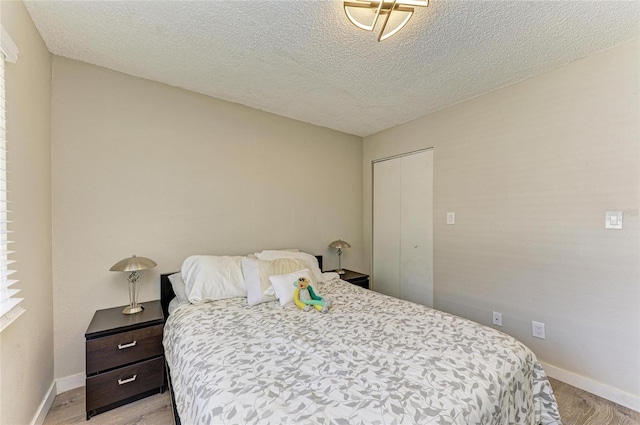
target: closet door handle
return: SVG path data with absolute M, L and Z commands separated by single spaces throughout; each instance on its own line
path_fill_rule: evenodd
M 130 343 L 124 344 L 118 344 L 118 349 L 124 349 L 128 348 L 133 347 L 137 344 L 137 340 L 134 341 Z
M 118 379 L 118 385 L 121 385 L 129 383 L 135 381 L 137 377 L 137 374 L 127 379 Z

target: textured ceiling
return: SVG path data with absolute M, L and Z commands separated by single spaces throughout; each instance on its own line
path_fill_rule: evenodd
M 375 34 L 358 29 L 347 21 L 340 1 L 271 0 L 225 1 L 27 1 L 26 5 L 47 46 L 52 53 L 227 100 L 280 115 L 361 136 L 369 135 L 481 94 L 636 38 L 640 37 L 640 3 L 636 1 L 546 1 L 467 1 L 433 0 L 428 8 L 419 8 L 407 27 L 388 40 L 378 43 Z

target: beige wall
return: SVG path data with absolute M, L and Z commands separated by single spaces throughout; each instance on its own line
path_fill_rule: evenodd
M 16 265 L 26 312 L 0 334 L 0 424 L 23 424 L 30 423 L 53 382 L 53 325 L 51 243 L 51 160 L 50 153 L 51 57 L 22 2 L 2 2 L 1 3 L 1 22 L 19 49 L 17 64 L 7 63 L 5 67 L 9 173 L 9 184 L 13 235 Z
M 640 204 L 640 136 L 639 57 L 640 43 L 635 41 L 366 138 L 363 162 L 364 179 L 363 193 L 365 260 L 371 262 L 371 160 L 427 147 L 434 147 L 434 249 L 435 307 L 490 325 L 492 310 L 503 312 L 503 331 L 518 337 L 535 351 L 539 358 L 553 365 L 640 397 L 640 233 L 638 216 Z M 624 230 L 604 230 L 605 210 L 624 210 Z M 546 341 L 531 337 L 531 320 L 546 322 Z M 445 225 L 448 211 L 456 212 L 456 225 Z
M 80 62 L 53 57 L 52 131 L 55 331 L 55 374 L 58 379 L 84 372 L 84 333 L 95 310 L 129 303 L 125 275 L 107 271 L 116 262 L 134 253 L 152 258 L 160 266 L 143 274 L 140 300 L 159 299 L 159 273 L 179 270 L 184 258 L 194 253 L 243 254 L 266 248 L 294 247 L 325 256 L 326 268 L 337 267 L 336 253 L 328 251 L 328 243 L 340 237 L 350 242 L 354 248 L 345 253 L 344 264 L 358 269 L 362 267 L 362 139 L 146 80 L 136 78 Z

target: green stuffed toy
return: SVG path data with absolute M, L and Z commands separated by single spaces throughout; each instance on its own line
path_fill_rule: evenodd
M 297 306 L 305 311 L 309 311 L 312 307 L 325 314 L 331 306 L 332 302 L 321 297 L 315 293 L 308 278 L 300 277 L 297 281 L 292 284 L 296 287 L 294 294 L 294 301 Z

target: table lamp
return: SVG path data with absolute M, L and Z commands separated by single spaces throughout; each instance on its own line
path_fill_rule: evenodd
M 123 314 L 134 314 L 143 311 L 144 307 L 143 305 L 137 303 L 138 293 L 138 287 L 137 283 L 140 277 L 138 271 L 143 270 L 150 269 L 158 265 L 152 260 L 148 258 L 133 256 L 120 261 L 113 265 L 109 270 L 114 271 L 131 272 L 128 277 L 129 285 L 129 292 L 130 304 L 123 309 Z
M 338 270 L 336 270 L 337 273 L 341 275 L 346 273 L 346 271 L 342 269 L 341 264 L 341 259 L 342 249 L 345 248 L 350 248 L 351 246 L 350 244 L 345 241 L 343 241 L 339 239 L 339 240 L 334 241 L 329 244 L 329 247 L 337 249 L 337 251 L 339 259 L 339 266 Z

